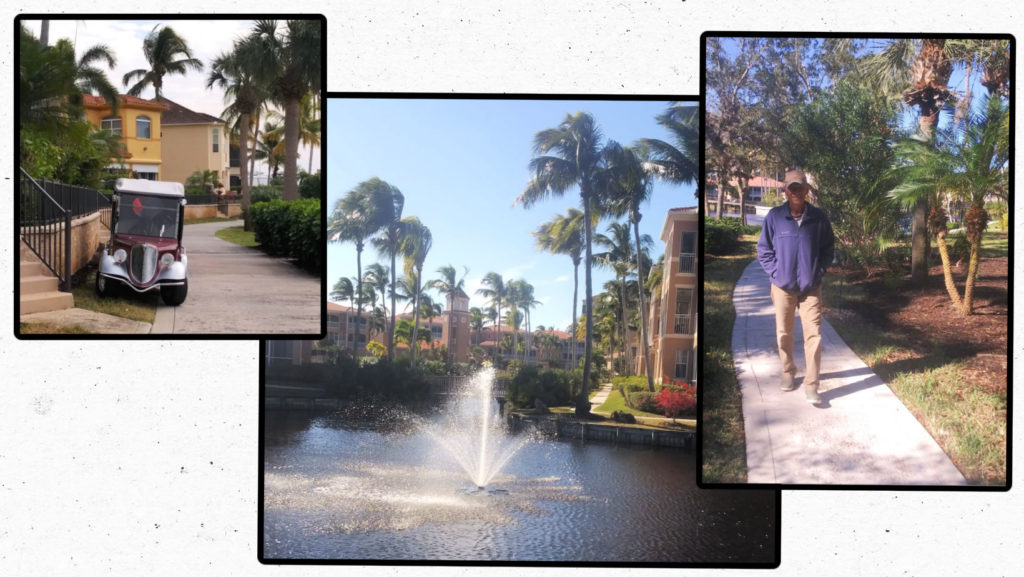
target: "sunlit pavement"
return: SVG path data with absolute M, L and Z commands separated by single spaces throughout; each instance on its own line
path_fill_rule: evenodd
M 747 267 L 736 284 L 733 299 L 736 315 L 731 346 L 742 396 L 749 483 L 837 485 L 964 485 L 966 480 L 927 431 L 878 376 L 860 360 L 823 318 L 820 403 L 811 405 L 801 389 L 783 393 L 779 388 L 781 366 L 775 338 L 775 321 L 767 277 L 756 260 Z M 797 384 L 802 385 L 804 361 L 800 318 L 796 319 L 794 355 L 798 369 Z

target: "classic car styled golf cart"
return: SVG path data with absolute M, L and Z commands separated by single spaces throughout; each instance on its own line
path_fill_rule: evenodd
M 183 184 L 178 183 L 123 178 L 116 181 L 112 205 L 110 240 L 101 252 L 99 267 L 96 277 L 96 291 L 102 297 L 109 293 L 112 282 L 118 282 L 140 293 L 156 289 L 160 290 L 162 300 L 168 305 L 177 306 L 185 300 L 187 293 L 187 257 L 181 242 L 183 228 L 185 200 Z

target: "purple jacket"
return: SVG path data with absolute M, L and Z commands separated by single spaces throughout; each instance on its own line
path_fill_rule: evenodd
M 774 285 L 791 292 L 803 292 L 818 286 L 826 270 L 833 261 L 835 240 L 831 225 L 822 210 L 807 203 L 801 225 L 792 217 L 787 203 L 770 210 L 762 225 L 762 233 L 757 244 L 758 260 Z

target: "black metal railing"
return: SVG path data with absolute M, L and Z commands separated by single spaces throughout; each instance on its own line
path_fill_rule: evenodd
M 19 225 L 21 238 L 46 267 L 58 278 L 60 290 L 70 292 L 71 262 L 71 229 L 72 211 L 62 205 L 38 182 L 33 179 L 24 170 L 20 168 Z

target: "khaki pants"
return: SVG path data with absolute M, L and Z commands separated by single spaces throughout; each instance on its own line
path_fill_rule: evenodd
M 819 286 L 803 293 L 786 291 L 771 284 L 771 297 L 775 308 L 777 340 L 783 373 L 795 376 L 797 370 L 793 358 L 794 336 L 794 317 L 796 309 L 799 308 L 803 332 L 806 367 L 804 385 L 817 386 L 819 379 L 821 348 L 821 287 Z

